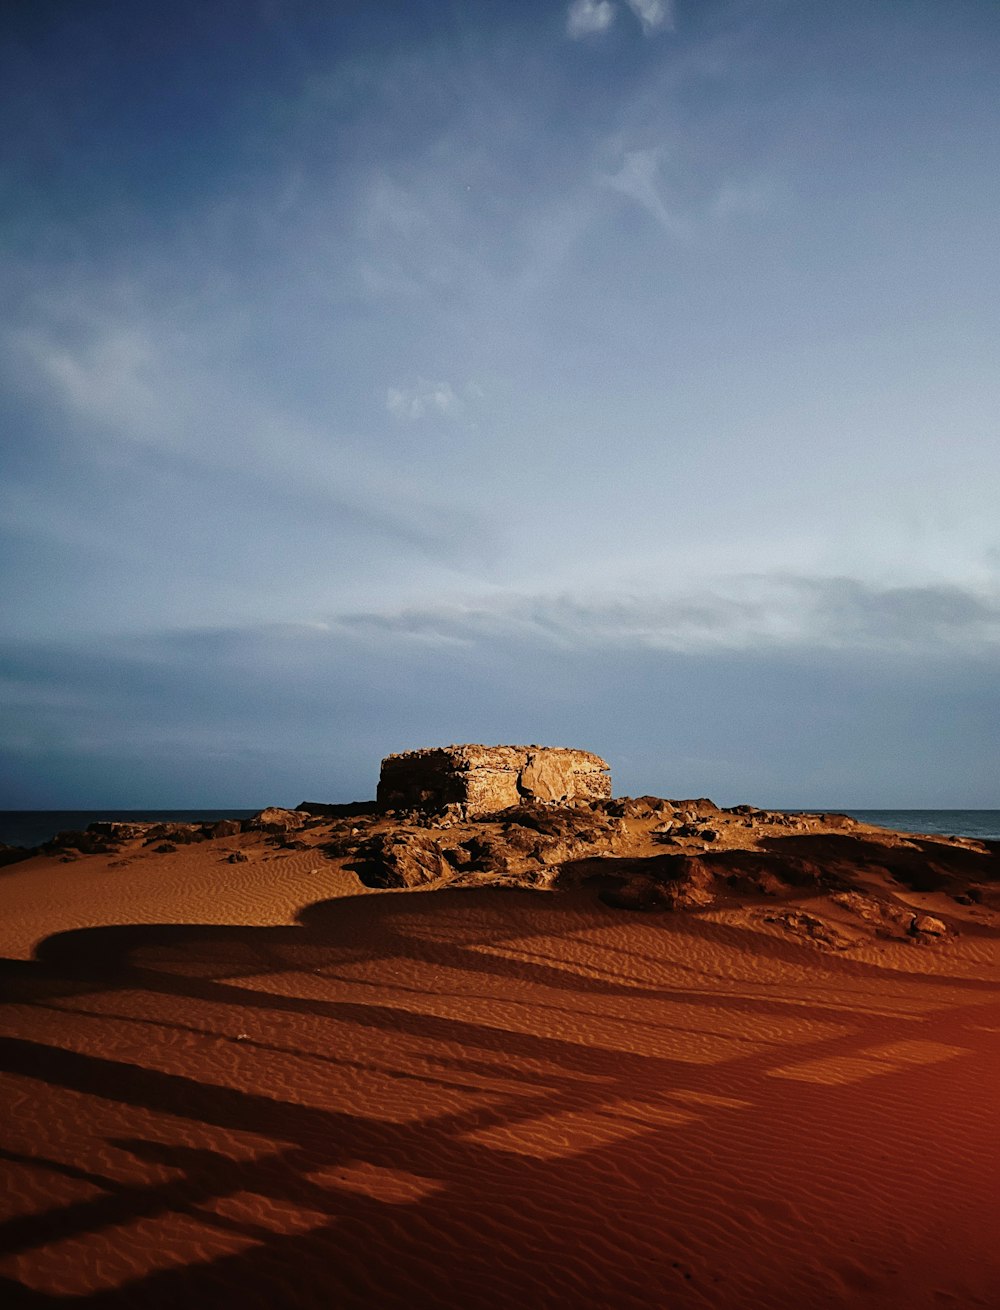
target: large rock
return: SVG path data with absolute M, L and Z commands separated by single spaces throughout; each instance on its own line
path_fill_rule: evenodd
M 301 828 L 311 816 L 304 812 L 290 810 L 278 807 L 268 807 L 261 811 L 251 819 L 249 824 L 250 828 L 272 833 L 281 833 Z
M 366 886 L 381 888 L 398 888 L 419 886 L 449 876 L 453 868 L 446 859 L 439 841 L 419 833 L 378 833 L 364 841 L 358 846 L 353 862 L 348 867 L 352 867 Z
M 502 746 L 462 745 L 405 752 L 389 756 L 382 761 L 377 797 L 381 809 L 438 811 L 449 805 L 462 805 L 469 816 L 495 813 L 525 803 L 561 803 L 607 799 L 612 794 L 608 763 L 592 753 L 565 748 L 546 748 L 535 746 Z

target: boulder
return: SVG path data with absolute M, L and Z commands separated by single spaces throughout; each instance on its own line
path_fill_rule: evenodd
M 397 888 L 417 886 L 435 881 L 448 875 L 452 868 L 438 841 L 422 833 L 390 832 L 376 834 L 361 843 L 357 848 L 353 862 L 348 866 L 354 870 L 366 886 L 382 888 Z
M 39 848 L 47 854 L 57 854 L 68 851 L 84 854 L 104 854 L 117 852 L 119 848 L 118 842 L 106 834 L 98 832 L 73 830 L 59 832 Z
M 914 916 L 908 930 L 912 936 L 946 936 L 948 931 L 946 924 L 940 919 L 930 915 L 923 914 Z
M 273 833 L 283 832 L 300 828 L 306 823 L 311 816 L 304 812 L 276 807 L 267 807 L 250 820 L 250 828 Z
M 211 825 L 210 834 L 213 839 L 226 838 L 240 834 L 242 830 L 242 825 L 239 820 L 223 819 Z

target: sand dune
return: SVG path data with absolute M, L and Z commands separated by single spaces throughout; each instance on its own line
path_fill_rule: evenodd
M 633 914 L 602 903 L 591 884 L 537 892 L 490 887 L 373 893 L 315 849 L 280 851 L 255 834 L 237 839 L 248 860 L 230 864 L 216 842 L 167 853 L 32 859 L 2 871 L 0 1074 L 3 1090 L 0 1291 L 12 1306 L 440 1306 L 869 1307 L 995 1306 L 1000 1273 L 995 1227 L 1000 1156 L 995 1093 L 1000 1081 L 1000 941 L 990 916 L 951 918 L 942 893 L 911 893 L 949 919 L 949 939 L 926 943 L 849 934 L 850 914 L 827 907 L 850 941 L 831 945 L 798 937 L 761 897 L 724 898 L 700 913 Z M 818 913 L 815 889 L 780 905 Z

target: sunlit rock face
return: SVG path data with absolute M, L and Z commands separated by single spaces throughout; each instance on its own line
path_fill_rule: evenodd
M 382 761 L 377 796 L 380 809 L 437 811 L 449 805 L 462 805 L 469 816 L 488 814 L 526 803 L 573 803 L 611 798 L 611 782 L 608 762 L 589 752 L 571 749 L 522 746 L 455 745 L 390 755 Z

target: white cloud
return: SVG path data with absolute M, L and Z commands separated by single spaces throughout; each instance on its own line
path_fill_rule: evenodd
M 433 383 L 419 380 L 416 384 L 407 388 L 388 388 L 386 395 L 386 408 L 397 418 L 413 421 L 437 414 L 453 417 L 459 414 L 463 408 L 463 403 L 450 384 L 445 381 Z
M 269 496 L 303 496 L 326 516 L 329 538 L 354 537 L 366 532 L 393 550 L 402 542 L 426 554 L 452 556 L 446 536 L 458 541 L 483 515 L 448 506 L 418 470 L 405 472 L 376 446 L 359 444 L 271 399 L 265 390 L 247 389 L 228 368 L 230 346 L 219 323 L 173 320 L 164 327 L 136 287 L 132 295 L 102 294 L 93 286 L 57 299 L 38 296 L 30 324 L 0 333 L 18 364 L 18 388 L 60 411 L 60 442 L 75 445 L 82 467 L 79 479 L 103 477 L 127 467 L 137 479 L 136 501 L 160 487 L 161 500 L 147 508 L 141 534 L 132 523 L 134 550 L 144 551 L 154 518 L 161 526 L 169 509 L 188 514 L 191 497 L 176 498 L 184 477 L 203 482 L 206 472 L 240 486 L 231 492 L 242 504 L 266 488 Z M 84 548 L 120 551 L 121 539 L 111 517 L 62 481 L 52 480 L 47 496 L 36 499 L 30 480 L 0 513 L 0 524 L 29 531 L 44 523 L 46 535 Z M 420 383 L 409 392 L 397 392 L 396 406 L 403 417 L 460 413 L 464 404 L 447 382 Z M 45 514 L 39 518 L 26 512 L 34 504 Z M 345 455 L 351 460 L 350 477 L 345 476 Z M 387 473 L 391 467 L 392 487 L 387 491 Z M 463 518 L 456 530 L 452 513 Z
M 581 39 L 589 35 L 606 31 L 615 20 L 616 6 L 608 0 L 573 0 L 567 12 L 567 34 L 573 39 Z
M 42 331 L 32 328 L 10 333 L 7 340 L 21 355 L 74 410 L 95 421 L 115 426 L 144 425 L 157 408 L 155 376 L 158 361 L 155 346 L 141 329 L 130 326 L 102 326 L 102 330 L 93 332 L 74 349 Z
M 372 634 L 394 634 L 426 644 L 454 645 L 509 642 L 574 649 L 647 649 L 682 653 L 795 649 L 908 653 L 943 651 L 985 652 L 1000 649 L 1000 592 L 935 583 L 908 587 L 876 587 L 848 577 L 805 577 L 775 574 L 720 578 L 697 593 L 621 597 L 511 594 L 406 608 L 395 611 L 340 614 L 334 627 Z
M 626 0 L 630 8 L 639 20 L 646 34 L 663 29 L 673 30 L 674 25 L 672 5 L 668 0 Z
M 669 231 L 677 235 L 683 235 L 685 226 L 679 217 L 668 208 L 662 196 L 661 171 L 663 151 L 658 147 L 625 151 L 621 165 L 616 173 L 604 175 L 601 180 L 608 186 L 646 209 Z

